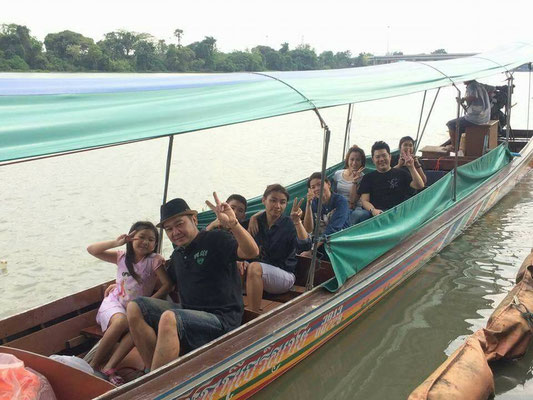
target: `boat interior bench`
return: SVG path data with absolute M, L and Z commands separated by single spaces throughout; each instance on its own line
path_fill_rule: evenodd
M 37 309 L 24 312 L 6 320 L 0 327 L 0 344 L 15 348 L 23 348 L 29 351 L 47 356 L 60 353 L 65 354 L 78 354 L 91 343 L 87 343 L 87 338 L 79 333 L 82 329 L 94 325 L 96 314 L 102 300 L 104 291 L 109 282 L 86 290 L 82 292 L 50 303 Z
M 264 291 L 261 306 L 262 311 L 258 313 L 248 308 L 248 300 L 247 296 L 243 296 L 245 307 L 243 318 L 243 324 L 255 318 L 264 313 L 268 312 L 289 301 L 305 293 L 307 280 L 308 275 L 312 259 L 309 257 L 297 255 L 297 264 L 295 272 L 295 285 L 287 292 L 280 294 L 271 294 Z M 314 286 L 322 284 L 334 276 L 334 272 L 330 263 L 322 260 L 317 260 L 314 278 Z

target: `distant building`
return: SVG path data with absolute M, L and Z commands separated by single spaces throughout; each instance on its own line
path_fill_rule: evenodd
M 397 55 L 375 56 L 369 56 L 368 60 L 370 65 L 385 64 L 401 61 L 434 61 L 451 59 L 474 56 L 478 53 L 449 53 L 447 54 L 427 54 L 405 55 Z

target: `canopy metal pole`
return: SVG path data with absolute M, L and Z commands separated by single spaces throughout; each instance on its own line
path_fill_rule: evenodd
M 514 79 L 513 74 L 509 73 L 507 93 L 508 95 L 506 107 L 506 145 L 508 146 L 510 134 L 510 124 L 512 104 L 512 88 Z
M 526 129 L 528 136 L 529 134 L 529 112 L 530 108 L 529 107 L 531 104 L 531 63 L 529 63 L 529 78 L 527 94 L 527 120 Z
M 312 258 L 306 286 L 306 290 L 310 290 L 313 288 L 315 271 L 317 259 L 317 255 L 319 240 L 319 230 L 322 212 L 323 201 L 322 201 L 325 182 L 326 174 L 326 168 L 329 145 L 330 137 L 330 131 L 327 125 L 323 123 L 324 131 L 324 144 L 322 158 L 321 179 L 321 183 L 318 201 L 317 214 L 314 224 L 312 243 Z M 307 210 L 307 212 L 312 211 L 313 210 Z M 326 246 L 325 242 L 322 246 Z
M 426 118 L 425 123 L 420 136 L 420 141 L 418 138 L 418 133 L 417 135 L 417 139 L 415 142 L 415 148 L 413 154 L 415 154 L 418 150 L 420 142 L 422 139 L 424 134 L 430 117 L 438 96 L 441 88 L 439 87 L 437 91 L 434 99 L 431 106 L 428 114 Z
M 174 135 L 169 136 L 169 140 L 167 154 L 166 170 L 164 187 L 163 200 L 162 204 L 165 204 L 167 200 L 168 189 L 170 172 L 173 145 Z M 163 230 L 163 226 L 159 230 L 159 241 L 158 246 L 159 252 L 160 254 L 162 250 Z
M 350 135 L 351 125 L 353 113 L 354 108 L 352 103 L 351 102 L 348 106 L 348 110 L 346 123 L 343 149 L 343 153 L 341 156 L 341 161 L 343 161 L 345 157 L 346 152 L 348 151 L 350 139 Z
M 455 157 L 453 175 L 453 201 L 456 202 L 457 186 L 457 177 L 458 157 L 459 145 L 460 141 L 459 126 L 459 121 L 461 110 L 461 93 L 460 89 L 456 86 L 458 92 L 457 107 L 457 113 L 455 143 L 453 143 L 455 152 Z
M 421 122 L 422 120 L 425 103 L 427 92 L 427 90 L 424 91 L 424 92 L 422 104 L 420 114 L 419 121 L 418 125 L 416 138 L 415 140 L 415 144 L 418 143 L 419 136 L 420 132 Z M 416 148 L 415 151 L 413 154 L 417 153 L 416 152 Z

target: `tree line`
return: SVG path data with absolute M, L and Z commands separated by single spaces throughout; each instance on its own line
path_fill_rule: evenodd
M 0 29 L 0 71 L 31 71 L 80 72 L 100 71 L 105 72 L 227 72 L 277 70 L 307 70 L 344 68 L 368 65 L 371 54 L 363 52 L 354 57 L 349 50 L 340 52 L 325 51 L 319 54 L 308 44 L 302 44 L 291 50 L 288 43 L 283 43 L 278 50 L 268 46 L 259 45 L 250 50 L 225 53 L 217 50 L 217 39 L 208 35 L 203 39 L 183 46 L 184 31 L 179 29 L 174 30 L 175 44 L 154 38 L 151 34 L 122 30 L 106 33 L 101 41 L 96 42 L 91 38 L 69 30 L 47 34 L 43 43 L 34 37 L 26 26 L 14 24 L 1 24 Z

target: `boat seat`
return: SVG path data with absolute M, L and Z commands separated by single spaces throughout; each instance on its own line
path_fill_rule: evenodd
M 469 126 L 465 128 L 465 156 L 471 156 L 478 157 L 484 154 L 484 152 L 493 149 L 497 147 L 498 135 L 498 120 L 492 120 L 487 124 Z
M 103 337 L 103 333 L 100 326 L 98 325 L 92 325 L 81 330 L 80 333 L 84 336 L 88 338 L 94 338 L 99 339 Z
M 294 285 L 288 292 L 280 294 L 272 294 L 265 292 L 263 294 L 263 299 L 271 300 L 277 302 L 284 303 L 289 301 L 295 298 L 304 293 L 305 293 L 306 289 L 304 286 L 300 286 Z
M 243 324 L 253 319 L 278 307 L 283 303 L 263 298 L 261 301 L 261 312 L 252 311 L 249 307 L 248 309 L 249 300 L 247 296 L 243 294 L 243 300 L 245 308 L 243 317 L 242 322 Z

